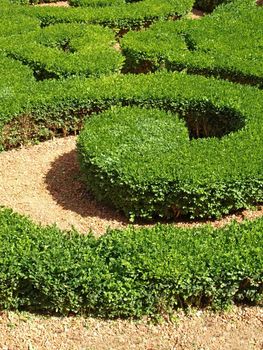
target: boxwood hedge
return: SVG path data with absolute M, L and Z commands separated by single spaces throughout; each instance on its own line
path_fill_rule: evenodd
M 43 29 L 39 29 L 25 34 L 13 35 L 11 43 L 9 35 L 1 39 L 0 46 L 0 52 L 6 55 L 22 62 L 32 68 L 37 79 L 56 78 L 80 75 L 85 76 L 107 74 L 120 71 L 124 60 L 123 56 L 114 49 L 115 40 L 114 33 L 109 29 L 94 25 L 74 24 L 70 25 L 62 24 L 57 24 Z
M 111 317 L 139 317 L 146 315 L 166 314 L 178 308 L 186 308 L 190 306 L 220 308 L 224 308 L 235 302 L 260 304 L 262 300 L 263 244 L 263 219 L 241 224 L 234 223 L 222 229 L 213 229 L 209 226 L 191 229 L 176 228 L 170 225 L 139 229 L 129 228 L 123 231 L 111 231 L 97 240 L 91 235 L 81 235 L 76 232 L 61 232 L 55 227 L 41 227 L 8 210 L 0 209 L 0 309 L 20 309 L 57 311 L 65 314 L 72 312 Z
M 239 0 L 213 11 L 213 15 L 207 16 L 198 21 L 183 20 L 172 22 L 160 22 L 154 25 L 150 29 L 139 32 L 130 32 L 121 41 L 123 51 L 127 58 L 127 70 L 137 72 L 167 68 L 169 70 L 185 70 L 190 73 L 194 73 L 218 76 L 232 81 L 263 86 L 263 57 L 262 53 L 263 33 L 263 8 L 256 5 L 254 0 Z
M 128 215 L 150 217 L 156 214 L 165 215 L 171 214 L 171 205 L 173 205 L 173 213 L 187 214 L 194 217 L 217 216 L 233 210 L 245 207 L 252 203 L 263 200 L 262 189 L 263 150 L 262 143 L 262 90 L 202 77 L 183 74 L 158 73 L 154 74 L 136 76 L 132 75 L 103 77 L 103 79 L 70 79 L 59 81 L 44 81 L 37 84 L 37 91 L 31 86 L 33 91 L 31 99 L 24 92 L 18 95 L 18 105 L 11 109 L 9 105 L 10 97 L 1 105 L 5 118 L 2 119 L 2 143 L 6 148 L 27 141 L 22 139 L 25 135 L 19 128 L 19 120 L 26 115 L 30 120 L 32 133 L 28 132 L 28 138 L 40 135 L 40 139 L 46 133 L 47 137 L 60 128 L 66 133 L 79 128 L 86 115 L 96 111 L 106 109 L 113 105 L 137 105 L 148 108 L 156 108 L 178 113 L 187 123 L 192 140 L 188 142 L 187 155 L 178 166 L 179 175 L 171 176 L 168 164 L 166 172 L 150 184 L 144 169 L 140 168 L 141 176 L 145 176 L 145 183 L 139 179 L 136 195 L 137 203 L 131 195 L 132 202 L 126 207 L 120 202 L 116 207 L 122 207 Z M 108 187 L 108 178 L 103 178 L 98 188 Z M 157 158 L 154 173 L 161 173 L 162 171 Z M 115 188 L 112 193 L 113 198 L 117 192 Z M 203 139 L 202 136 L 217 136 Z M 160 189 L 154 190 L 158 182 Z M 135 184 L 129 180 L 126 185 Z M 152 200 L 149 200 L 149 194 L 153 194 Z M 231 134 L 224 137 L 222 132 Z M 5 114 L 8 108 L 11 115 Z M 143 211 L 140 199 L 145 207 Z
M 87 3 L 74 3 L 85 6 L 78 8 L 39 8 L 27 5 L 28 1 L 0 0 L 0 113 L 1 147 L 6 149 L 31 141 L 42 140 L 61 133 L 66 134 L 80 130 L 84 119 L 92 115 L 96 121 L 105 119 L 104 129 L 110 127 L 110 118 L 118 120 L 123 127 L 132 131 L 130 137 L 137 141 L 132 147 L 139 149 L 138 137 L 155 146 L 153 151 L 142 148 L 151 165 L 151 173 L 139 166 L 136 171 L 130 166 L 139 160 L 125 147 L 112 162 L 109 152 L 114 144 L 124 140 L 133 152 L 122 133 L 116 134 L 117 126 L 112 124 L 116 137 L 103 133 L 99 147 L 110 143 L 105 149 L 107 173 L 100 173 L 101 167 L 96 167 L 96 176 L 103 174 L 100 184 L 94 180 L 94 190 L 99 194 L 107 183 L 116 206 L 120 208 L 123 185 L 130 186 L 133 182 L 132 173 L 139 181 L 122 207 L 128 215 L 143 216 L 189 214 L 193 216 L 215 216 L 263 200 L 263 166 L 262 127 L 263 93 L 258 89 L 192 75 L 164 72 L 140 76 L 114 74 L 97 78 L 85 78 L 77 59 L 70 66 L 47 55 L 45 61 L 35 59 L 39 42 L 49 52 L 68 57 L 75 50 L 73 34 L 85 24 L 99 24 L 125 30 L 146 26 L 153 22 L 185 15 L 192 7 L 194 0 L 169 0 L 165 1 L 147 0 L 132 3 L 110 2 L 110 6 L 94 1 L 86 8 Z M 65 233 L 54 227 L 43 228 L 8 210 L 0 209 L 0 308 L 40 309 L 65 313 L 71 311 L 103 316 L 140 316 L 170 311 L 177 307 L 200 306 L 224 307 L 234 302 L 259 303 L 262 299 L 262 236 L 263 228 L 262 219 L 240 225 L 236 224 L 217 230 L 207 227 L 188 230 L 159 225 L 150 229 L 111 231 L 97 241 L 92 235 L 82 236 L 75 232 Z M 179 24 L 158 24 L 174 28 L 181 54 L 185 54 L 182 65 L 173 66 L 166 56 L 155 56 L 154 65 L 159 68 L 163 65 L 170 70 L 187 68 L 188 72 L 204 73 L 251 84 L 261 84 L 261 35 L 261 9 L 249 0 L 234 0 L 232 5 L 219 6 L 211 16 L 197 23 L 183 21 Z M 83 132 L 79 144 L 84 171 L 93 145 L 89 146 Z M 38 81 L 34 63 L 51 71 L 54 76 L 64 78 Z M 132 156 L 127 168 L 124 162 L 119 175 L 109 170 L 122 156 Z M 111 32 L 97 27 L 84 27 L 88 30 L 97 30 L 105 39 L 105 51 L 113 37 Z M 198 1 L 194 3 L 209 11 L 222 1 Z M 171 145 L 179 144 L 176 149 L 158 141 L 157 134 L 171 140 Z M 18 47 L 30 39 L 34 49 L 27 57 L 27 49 Z M 116 52 L 116 62 L 111 71 L 118 71 L 122 64 L 122 56 Z M 191 50 L 203 52 L 198 59 L 189 59 Z M 221 51 L 238 68 L 234 69 L 222 57 Z M 164 153 L 164 166 L 158 162 L 157 154 Z M 185 149 L 185 154 L 174 167 L 174 160 Z M 160 186 L 157 190 L 150 184 L 154 177 Z M 202 30 L 210 40 L 201 44 Z M 223 32 L 222 22 L 229 31 L 235 31 L 235 35 Z M 235 48 L 230 55 L 228 39 Z M 155 138 L 149 137 L 149 127 L 155 134 Z M 239 32 L 244 33 L 244 43 L 240 40 Z M 156 27 L 147 31 L 148 39 Z M 102 164 L 101 154 L 97 157 L 98 165 Z M 165 161 L 173 157 L 170 168 Z M 245 25 L 240 19 L 245 15 L 247 20 Z M 138 128 L 137 121 L 148 128 Z M 174 202 L 181 193 L 180 204 Z M 145 184 L 139 177 L 145 173 Z M 146 206 L 143 211 L 139 196 Z M 101 115 L 93 115 L 113 107 Z M 19 48 L 17 57 L 13 47 Z M 130 41 L 125 50 L 135 43 Z M 242 46 L 243 54 L 235 42 Z M 135 60 L 129 52 L 127 58 Z M 63 23 L 71 23 L 70 29 Z M 123 182 L 123 170 L 127 170 Z M 252 44 L 257 49 L 251 52 Z M 92 119 L 86 123 L 92 126 Z M 160 183 L 168 173 L 168 178 Z
M 193 217 L 216 217 L 247 206 L 263 199 L 263 161 L 262 138 L 262 115 L 243 114 L 241 110 L 225 102 L 221 107 L 213 104 L 212 100 L 200 101 L 196 98 L 195 103 L 187 101 L 180 111 L 181 117 L 186 123 L 179 122 L 177 117 L 154 109 L 125 108 L 113 109 L 87 121 L 78 141 L 78 146 L 83 172 L 86 177 L 88 187 L 98 199 L 106 201 L 125 213 L 131 220 L 136 217 L 151 218 L 158 216 L 165 217 L 176 217 L 180 215 L 187 215 Z
M 166 19 L 171 16 L 182 16 L 188 13 L 192 8 L 194 0 L 165 0 L 161 1 L 155 0 L 141 0 L 143 1 L 122 3 L 116 2 L 116 6 L 104 6 L 103 8 L 96 6 L 69 8 L 53 8 L 45 8 L 28 6 L 24 6 L 20 9 L 21 13 L 36 17 L 40 20 L 42 26 L 46 26 L 52 24 L 64 22 L 65 23 L 82 22 L 92 24 L 100 24 L 116 28 L 133 28 L 140 27 L 158 20 Z M 87 4 L 87 2 L 74 0 L 73 5 L 82 5 Z

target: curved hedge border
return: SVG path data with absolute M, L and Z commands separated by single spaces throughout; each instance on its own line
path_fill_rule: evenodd
M 9 36 L 16 34 L 21 34 L 36 30 L 40 27 L 40 22 L 35 18 L 29 17 L 27 16 L 14 14 L 10 13 L 11 14 L 5 15 L 7 16 L 0 14 L 1 21 L 0 22 L 0 37 Z
M 159 0 L 143 0 L 136 2 L 128 3 L 117 6 L 107 6 L 102 8 L 98 7 L 78 8 L 58 8 L 52 7 L 46 8 L 26 6 L 20 6 L 21 13 L 36 17 L 41 21 L 42 26 L 58 23 L 68 23 L 79 22 L 93 24 L 99 24 L 120 29 L 125 29 L 136 28 L 144 26 L 155 21 L 165 19 L 171 16 L 182 16 L 188 13 L 193 7 L 194 0 L 164 0 L 160 2 Z
M 227 123 L 226 116 L 235 117 L 232 131 L 241 123 L 244 128 L 221 139 L 192 140 L 193 156 L 189 155 L 187 164 L 181 174 L 177 194 L 182 191 L 181 205 L 176 201 L 180 213 L 195 216 L 217 216 L 232 210 L 245 207 L 249 204 L 258 201 L 263 201 L 263 184 L 262 171 L 263 167 L 262 126 L 263 95 L 261 91 L 256 89 L 207 78 L 182 74 L 159 73 L 157 74 L 134 76 L 133 75 L 104 77 L 103 79 L 76 79 L 61 81 L 46 81 L 37 84 L 37 89 L 32 94 L 31 101 L 25 93 L 17 96 L 17 105 L 12 109 L 9 103 L 12 98 L 6 100 L 1 106 L 4 111 L 6 119 L 2 120 L 2 142 L 7 148 L 15 142 L 19 144 L 20 130 L 15 124 L 26 115 L 29 119 L 33 130 L 32 134 L 28 133 L 29 138 L 41 135 L 52 136 L 52 131 L 61 128 L 66 133 L 81 127 L 82 121 L 86 115 L 96 111 L 106 109 L 113 105 L 138 105 L 142 107 L 169 110 L 180 115 L 189 120 L 194 129 L 199 123 L 199 130 L 203 129 L 204 122 L 208 125 L 214 122 L 220 115 Z M 170 188 L 170 176 L 166 181 L 161 177 L 163 183 L 153 200 L 148 202 L 147 194 L 142 194 L 143 202 L 146 206 L 146 216 L 152 216 L 158 206 L 166 201 L 160 193 L 166 187 L 165 194 Z M 133 205 L 132 209 L 135 215 L 143 215 Z M 204 117 L 206 113 L 212 117 L 211 121 L 206 122 Z M 214 201 L 210 202 L 212 194 L 216 195 Z M 102 186 L 108 185 L 102 178 Z M 164 205 L 170 207 L 170 200 Z M 183 198 L 192 199 L 188 203 Z M 164 211 L 159 209 L 162 216 Z M 10 113 L 8 117 L 6 110 Z
M 95 195 L 97 199 L 106 201 L 125 213 L 130 218 L 176 217 L 184 214 L 191 217 L 217 217 L 263 200 L 263 177 L 262 120 L 262 115 L 243 114 L 242 109 L 236 108 L 225 99 L 221 106 L 213 104 L 212 99 L 204 101 L 196 96 L 195 101 L 186 99 L 180 109 L 179 116 L 186 121 L 186 125 L 175 116 L 154 109 L 126 108 L 114 109 L 106 112 L 87 121 L 78 141 L 78 146 L 83 173 L 86 177 L 88 187 Z
M 120 6 L 125 4 L 134 3 L 138 2 L 143 0 L 86 0 L 69 0 L 70 5 L 78 7 L 78 6 L 89 7 L 95 7 L 104 8 L 110 6 Z M 215 9 L 218 5 L 234 1 L 235 0 L 196 0 L 193 4 L 193 6 L 204 11 L 210 12 Z M 12 0 L 12 3 L 23 4 L 29 4 L 50 3 L 54 3 L 59 1 L 57 0 Z
M 57 78 L 80 75 L 86 76 L 108 74 L 120 71 L 123 64 L 124 58 L 113 46 L 116 43 L 114 34 L 110 29 L 92 25 L 87 26 L 83 24 L 58 24 L 24 34 L 13 36 L 11 43 L 9 36 L 1 39 L 0 46 L 0 52 L 6 55 L 22 62 L 32 68 L 37 79 L 53 78 Z
M 55 227 L 39 227 L 27 219 L 2 208 L 0 215 L 0 308 L 57 311 L 61 313 L 77 312 L 106 317 L 139 317 L 146 315 L 166 314 L 177 308 L 186 308 L 190 306 L 220 308 L 224 308 L 234 303 L 262 303 L 263 277 L 263 219 L 241 224 L 234 223 L 222 229 L 213 229 L 209 226 L 191 229 L 176 228 L 168 225 L 136 230 L 130 227 L 124 231 L 110 231 L 96 241 L 92 235 L 81 235 L 75 232 L 66 233 L 60 231 Z
M 104 8 L 110 6 L 119 6 L 127 4 L 134 3 L 141 1 L 145 1 L 143 0 L 100 0 L 70 0 L 70 5 L 78 7 L 80 6 L 83 7 L 100 7 Z
M 0 308 L 22 308 L 55 311 L 66 313 L 70 311 L 110 317 L 123 316 L 138 317 L 171 311 L 177 307 L 199 306 L 224 307 L 234 302 L 260 303 L 262 299 L 262 274 L 263 268 L 262 253 L 263 221 L 247 222 L 241 225 L 235 224 L 219 230 L 206 227 L 187 230 L 166 226 L 157 226 L 151 229 L 112 231 L 97 241 L 91 236 L 81 236 L 74 232 L 66 234 L 53 227 L 45 228 L 38 226 L 4 208 L 0 213 Z M 0 53 L 0 113 L 1 145 L 6 148 L 18 145 L 27 140 L 36 140 L 48 138 L 60 129 L 64 133 L 79 130 L 86 115 L 106 109 L 113 105 L 120 106 L 138 106 L 150 109 L 157 108 L 186 117 L 198 111 L 210 111 L 213 117 L 218 110 L 222 116 L 231 111 L 235 111 L 238 120 L 244 121 L 245 127 L 233 134 L 233 139 L 244 132 L 250 123 L 258 124 L 252 133 L 249 127 L 241 150 L 245 152 L 247 163 L 242 163 L 236 151 L 236 163 L 244 167 L 244 174 L 253 177 L 251 194 L 262 200 L 262 124 L 263 96 L 262 91 L 225 82 L 182 74 L 163 73 L 144 76 L 113 76 L 97 79 L 73 78 L 57 81 L 52 80 L 36 83 L 29 68 Z M 2 36 L 21 34 L 34 30 L 38 27 L 60 22 L 74 22 L 97 23 L 118 28 L 134 28 L 174 15 L 185 15 L 192 5 L 192 1 L 149 1 L 105 9 L 46 9 L 12 5 L 6 0 L 0 0 L 2 27 Z M 19 15 L 22 23 L 15 22 L 12 29 L 12 19 Z M 235 165 L 236 180 L 241 173 Z M 224 176 L 227 163 L 221 163 Z M 202 143 L 208 140 L 193 140 Z M 252 144 L 258 148 L 253 150 Z
M 171 71 L 178 70 L 185 70 L 189 73 L 194 73 L 218 76 L 232 81 L 257 85 L 263 87 L 263 52 L 262 47 L 263 29 L 263 8 L 256 5 L 254 0 L 239 0 L 231 4 L 226 5 L 214 11 L 213 15 L 205 17 L 198 21 L 185 20 L 173 22 L 159 22 L 147 30 L 139 32 L 129 32 L 121 41 L 123 51 L 127 58 L 127 70 L 134 71 L 154 70 L 166 68 Z

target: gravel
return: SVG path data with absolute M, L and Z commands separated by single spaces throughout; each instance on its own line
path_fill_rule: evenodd
M 244 350 L 263 350 L 263 309 L 256 307 L 234 307 L 232 311 L 219 314 L 213 314 L 207 311 L 193 311 L 188 315 L 181 313 L 175 314 L 175 322 L 167 322 L 155 325 L 144 320 L 140 321 L 114 320 L 101 320 L 92 318 L 76 317 L 68 317 L 40 316 L 27 313 L 1 312 L 0 317 L 0 349 L 5 350 L 40 350 L 44 349 L 55 350 L 137 350 Z
M 15 211 L 28 216 L 34 221 L 45 225 L 56 224 L 62 229 L 70 230 L 73 225 L 79 232 L 86 233 L 91 229 L 96 236 L 104 234 L 108 227 L 122 229 L 129 224 L 126 218 L 113 209 L 96 202 L 92 195 L 87 192 L 84 184 L 81 180 L 76 151 L 76 137 L 71 136 L 44 142 L 34 146 L 17 149 L 0 153 L 0 205 L 12 208 Z M 205 223 L 209 223 L 216 227 L 220 227 L 234 220 L 241 221 L 245 218 L 252 219 L 263 215 L 263 206 L 259 206 L 256 211 L 246 210 L 234 215 L 229 215 L 220 220 L 198 222 L 176 221 L 175 225 L 188 227 L 197 226 Z

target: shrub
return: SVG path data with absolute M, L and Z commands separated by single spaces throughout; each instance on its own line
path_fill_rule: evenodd
M 214 106 L 210 101 L 203 102 L 195 100 L 195 103 L 187 101 L 181 110 L 181 118 L 186 120 L 186 125 L 175 116 L 154 109 L 148 110 L 132 107 L 110 110 L 88 120 L 80 134 L 78 142 L 81 163 L 88 187 L 98 200 L 103 200 L 113 205 L 132 219 L 136 217 L 151 218 L 156 216 L 167 217 L 186 215 L 193 217 L 216 217 L 247 206 L 263 199 L 262 158 L 257 154 L 253 165 L 252 149 L 259 151 L 261 140 L 256 138 L 259 120 L 253 119 L 230 107 L 226 103 L 221 108 Z
M 75 232 L 64 233 L 53 227 L 43 228 L 32 223 L 27 219 L 2 208 L 0 214 L 0 309 L 20 309 L 57 311 L 61 313 L 78 312 L 109 317 L 136 317 L 168 313 L 179 307 L 187 308 L 189 306 L 223 308 L 235 302 L 250 303 L 260 303 L 262 299 L 262 273 L 263 219 L 241 224 L 234 223 L 222 229 L 213 229 L 209 226 L 195 229 L 185 229 L 159 225 L 149 229 L 144 228 L 137 230 L 130 228 L 123 231 L 110 231 L 96 241 L 91 235 L 80 235 Z
M 260 28 L 263 20 L 263 10 L 251 0 L 239 1 L 232 3 L 214 11 L 213 15 L 205 17 L 198 21 L 183 20 L 174 22 L 159 22 L 147 30 L 139 32 L 130 32 L 122 39 L 121 43 L 124 53 L 127 58 L 126 70 L 137 72 L 153 70 L 166 68 L 171 71 L 178 70 L 185 70 L 189 73 L 195 73 L 215 76 L 237 82 L 263 86 L 262 41 L 263 31 L 255 31 L 255 26 Z M 244 21 L 244 11 L 246 15 L 246 21 Z
M 114 6 L 118 6 L 126 4 L 124 0 L 70 0 L 70 5 L 72 6 L 79 7 L 101 7 Z
M 5 36 L 9 37 L 9 41 L 10 43 L 10 36 L 16 34 L 21 34 L 36 30 L 39 27 L 40 23 L 36 18 L 32 18 L 27 16 L 20 15 L 10 13 L 11 14 L 1 16 L 0 27 L 0 36 L 1 38 Z
M 82 75 L 86 76 L 107 74 L 120 71 L 123 63 L 123 56 L 113 48 L 115 42 L 114 33 L 109 29 L 103 28 L 99 26 L 86 26 L 82 24 L 75 24 L 70 26 L 62 24 L 52 26 L 25 34 L 12 37 L 12 43 L 9 37 L 1 39 L 0 50 L 10 57 L 20 61 L 32 68 L 37 79 L 54 78 Z
M 99 6 L 91 7 L 93 6 L 74 8 L 50 8 L 28 7 L 24 7 L 22 13 L 38 18 L 41 22 L 42 26 L 59 23 L 70 23 L 79 22 L 93 24 L 99 24 L 112 27 L 118 29 L 128 29 L 142 27 L 158 20 L 169 18 L 171 16 L 182 16 L 189 12 L 192 8 L 194 0 L 164 0 L 160 2 L 159 0 L 144 0 L 142 1 L 127 3 L 116 2 L 116 6 L 105 6 L 102 8 Z M 88 1 L 82 1 L 74 0 L 74 5 L 87 5 Z

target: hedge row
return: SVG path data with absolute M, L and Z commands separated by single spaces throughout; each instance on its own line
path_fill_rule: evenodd
M 123 231 L 111 231 L 97 240 L 91 235 L 81 235 L 74 231 L 67 233 L 59 231 L 56 227 L 39 227 L 25 218 L 13 213 L 9 210 L 1 209 L 0 214 L 0 309 L 17 309 L 57 311 L 64 314 L 70 312 L 107 317 L 141 317 L 145 315 L 167 314 L 178 308 L 186 308 L 190 306 L 201 307 L 224 308 L 234 303 L 262 303 L 263 241 L 263 219 L 241 224 L 234 223 L 222 229 L 213 229 L 209 226 L 192 229 L 185 229 L 159 225 L 149 229 L 144 228 L 137 230 L 130 228 Z
M 262 49 L 263 27 L 263 8 L 256 5 L 254 0 L 238 0 L 214 11 L 212 15 L 206 16 L 198 21 L 183 20 L 174 22 L 160 22 L 154 25 L 150 29 L 139 32 L 130 32 L 121 41 L 123 51 L 127 58 L 127 69 L 139 72 L 166 68 L 170 70 L 185 70 L 190 73 L 198 73 L 217 76 L 233 81 L 263 86 L 263 53 Z
M 124 58 L 114 47 L 115 41 L 114 33 L 109 29 L 94 25 L 76 24 L 59 24 L 36 30 L 25 34 L 13 35 L 10 42 L 10 35 L 0 39 L 0 52 L 6 55 L 22 62 L 32 68 L 37 79 L 53 78 L 57 78 L 80 75 L 86 76 L 107 74 L 120 71 L 123 64 Z
M 6 117 L 11 115 L 15 118 L 17 113 L 19 113 L 19 109 L 24 105 L 34 89 L 35 85 L 35 80 L 32 73 L 31 69 L 14 60 L 12 60 L 0 55 L 0 120 L 0 127 L 1 133 L 6 121 Z M 0 144 L 0 150 L 1 148 L 1 142 Z
M 20 12 L 37 18 L 41 21 L 41 25 L 44 26 L 57 23 L 68 23 L 79 22 L 93 24 L 100 24 L 116 28 L 126 29 L 140 27 L 158 20 L 162 20 L 171 16 L 182 16 L 189 12 L 192 8 L 194 0 L 165 0 L 161 1 L 155 0 L 143 0 L 141 1 L 121 4 L 117 6 L 94 7 L 82 8 L 84 7 L 74 8 L 51 7 L 47 8 L 32 6 L 20 6 Z
M 50 130 L 48 137 L 54 136 L 53 132 L 64 130 L 65 135 L 80 129 L 86 114 L 106 109 L 113 105 L 137 105 L 175 111 L 180 113 L 187 109 L 189 105 L 198 105 L 200 100 L 205 107 L 205 102 L 212 100 L 214 105 L 222 109 L 225 103 L 242 110 L 242 114 L 255 115 L 261 116 L 262 106 L 262 91 L 257 89 L 205 77 L 175 73 L 161 72 L 147 75 L 116 75 L 100 78 L 78 78 L 62 80 L 47 80 L 36 83 L 30 79 L 28 83 L 20 80 L 19 76 L 12 78 L 10 83 L 15 90 L 16 98 L 7 95 L 5 100 L 1 101 L 0 108 L 0 131 L 17 122 L 26 115 L 32 119 L 31 125 L 37 128 L 40 135 L 44 132 Z M 13 135 L 10 139 L 11 145 L 2 138 L 1 145 L 6 148 L 30 141 L 30 134 L 27 139 L 21 139 L 17 144 L 13 143 L 14 139 L 18 139 L 21 129 L 13 130 Z M 29 69 L 18 62 L 10 60 L 16 69 L 20 69 L 22 74 L 28 74 Z M 4 89 L 6 78 L 1 74 L 0 83 Z M 261 138 L 261 126 L 257 133 Z
M 74 79 L 45 81 L 31 86 L 31 97 L 23 91 L 16 99 L 7 97 L 1 105 L 2 145 L 7 148 L 24 142 L 31 138 L 47 138 L 59 131 L 65 134 L 81 129 L 84 118 L 89 114 L 106 109 L 114 105 L 126 105 L 167 110 L 180 115 L 187 123 L 192 139 L 186 148 L 186 156 L 178 157 L 177 170 L 167 165 L 165 173 L 157 159 L 153 173 L 156 177 L 152 185 L 148 183 L 147 168 L 139 167 L 139 177 L 145 177 L 145 182 L 140 182 L 135 190 L 136 196 L 139 190 L 138 202 L 128 204 L 129 215 L 150 217 L 155 215 L 156 211 L 161 215 L 171 215 L 170 204 L 175 203 L 173 213 L 187 214 L 194 217 L 211 216 L 218 216 L 236 209 L 242 208 L 257 201 L 263 201 L 263 185 L 262 108 L 263 95 L 261 90 L 212 79 L 182 74 L 159 73 L 139 76 L 130 75 L 105 77 L 100 79 Z M 101 180 L 101 188 L 108 187 L 108 179 Z M 25 133 L 25 115 L 31 128 Z M 176 151 L 172 149 L 168 155 L 175 155 Z M 133 184 L 128 177 L 126 185 Z M 154 193 L 153 199 L 149 201 L 149 195 Z M 146 209 L 141 210 L 142 202 Z M 120 200 L 118 207 L 123 206 Z M 111 194 L 114 198 L 115 190 Z M 160 186 L 158 191 L 155 185 Z M 197 138 L 207 136 L 209 138 Z
M 135 3 L 143 0 L 69 0 L 69 4 L 72 6 L 77 7 L 90 7 L 92 8 L 96 7 L 103 8 L 110 6 L 123 6 L 124 4 Z M 204 11 L 209 12 L 210 12 L 215 9 L 218 5 L 226 3 L 233 1 L 234 0 L 196 0 L 193 4 L 193 6 Z M 58 1 L 59 0 L 12 0 L 13 3 L 22 4 L 29 4 L 50 3 L 54 3 Z
M 40 22 L 35 18 L 19 14 L 15 13 L 0 13 L 0 37 L 9 36 L 16 34 L 21 34 L 36 30 L 40 27 Z
M 204 101 L 196 98 L 195 102 L 186 100 L 180 111 L 180 119 L 175 115 L 152 109 L 148 110 L 135 107 L 118 108 L 103 113 L 88 120 L 79 137 L 78 146 L 82 168 L 89 189 L 97 199 L 109 203 L 126 214 L 130 219 L 139 218 L 151 219 L 157 217 L 171 218 L 184 215 L 194 218 L 201 217 L 217 217 L 263 200 L 263 170 L 262 123 L 262 116 L 244 114 L 224 99 L 221 106 L 213 104 L 212 99 Z

